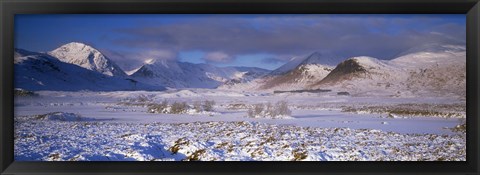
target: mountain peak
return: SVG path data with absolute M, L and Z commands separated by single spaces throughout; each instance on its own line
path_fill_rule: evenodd
M 291 60 L 280 67 L 276 69 L 271 72 L 271 75 L 276 75 L 283 74 L 290 71 L 303 65 L 316 64 L 333 67 L 337 65 L 338 61 L 336 61 L 336 57 L 332 54 L 316 51 L 307 56 L 301 57 L 293 57 Z
M 125 72 L 112 61 L 109 59 L 99 51 L 91 46 L 83 43 L 77 42 L 73 42 L 63 45 L 56 49 L 48 53 L 48 54 L 57 58 L 63 62 L 74 64 L 90 70 L 96 71 L 105 75 L 112 76 L 126 76 Z
M 380 60 L 379 59 L 367 56 L 360 56 L 356 57 L 353 57 L 346 60 L 355 60 L 359 65 L 366 66 L 371 66 L 384 65 L 385 63 Z
M 300 64 L 300 65 L 309 64 L 318 64 L 330 66 L 334 66 L 337 65 L 337 62 L 332 54 L 323 53 L 316 51 L 315 51 L 304 59 Z
M 74 51 L 75 50 L 80 51 L 80 50 L 92 52 L 99 52 L 98 50 L 91 46 L 84 43 L 78 42 L 71 42 L 66 44 L 65 44 L 61 46 L 58 48 L 56 49 L 62 49 L 66 51 L 70 51 L 70 50 Z
M 79 46 L 83 46 L 81 47 L 85 46 L 89 46 L 87 44 L 79 42 L 69 42 L 71 43 L 64 44 L 64 46 L 70 45 L 73 46 L 74 45 Z
M 148 59 L 144 61 L 144 64 L 154 64 L 156 61 L 156 59 L 155 59 L 151 58 L 153 59 Z
M 362 76 L 367 73 L 382 70 L 392 70 L 392 67 L 388 65 L 385 61 L 379 60 L 376 58 L 365 56 L 361 56 L 357 57 L 353 57 L 343 61 L 339 64 L 322 80 L 315 85 L 318 85 L 328 83 L 332 83 L 339 82 L 352 79 L 352 78 Z

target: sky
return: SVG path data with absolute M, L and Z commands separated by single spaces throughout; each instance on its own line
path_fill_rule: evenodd
M 217 15 L 183 14 L 107 15 L 103 14 L 93 15 L 80 14 L 76 15 L 58 14 L 41 15 L 37 14 L 31 15 L 24 14 L 15 16 L 15 47 L 31 51 L 48 52 L 70 42 L 81 42 L 92 46 L 100 51 L 126 71 L 134 69 L 142 65 L 145 60 L 152 59 L 165 59 L 196 63 L 206 63 L 218 66 L 254 66 L 272 70 L 279 67 L 295 57 L 303 57 L 315 52 L 319 52 L 340 62 L 350 57 L 359 56 L 369 56 L 386 60 L 394 58 L 406 50 L 428 44 L 452 44 L 465 45 L 466 39 L 466 18 L 464 14 L 408 15 L 383 14 L 367 15 L 284 14 L 257 15 L 253 14 Z

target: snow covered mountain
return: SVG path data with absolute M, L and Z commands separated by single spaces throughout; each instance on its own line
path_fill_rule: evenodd
M 430 45 L 427 47 L 415 48 L 392 60 L 380 60 L 370 57 L 356 57 L 348 59 L 339 64 L 330 74 L 316 84 L 308 87 L 310 89 L 330 89 L 338 91 L 346 91 L 359 96 L 378 95 L 385 95 L 402 97 L 417 96 L 456 96 L 464 98 L 466 93 L 466 54 L 464 46 L 442 45 Z
M 262 76 L 269 72 L 268 70 L 250 67 L 218 67 L 207 64 L 196 64 L 185 62 L 181 62 L 173 60 L 147 60 L 144 64 L 133 73 L 131 75 L 132 78 L 144 83 L 154 85 L 160 85 L 173 88 L 215 88 L 225 83 L 243 82 Z
M 315 52 L 303 58 L 299 57 L 292 58 L 293 59 L 267 75 L 253 81 L 242 84 L 235 85 L 225 84 L 220 88 L 227 89 L 237 89 L 260 90 L 296 90 L 303 89 L 308 86 L 321 80 L 326 76 L 332 71 L 336 62 L 332 55 L 328 55 L 322 54 L 318 52 Z
M 219 87 L 224 86 L 233 86 L 239 84 L 248 83 L 256 79 L 266 75 L 270 72 L 269 70 L 261 69 L 262 68 L 248 67 L 230 67 L 230 69 L 234 69 L 237 71 L 234 71 L 233 75 L 229 77 L 234 77 L 229 80 L 226 81 Z
M 328 59 L 321 54 L 315 53 L 304 58 L 294 58 L 289 62 L 267 75 L 245 83 L 240 83 L 232 85 L 224 85 L 219 88 L 243 91 L 263 91 L 272 92 L 276 90 L 299 90 L 328 89 L 334 92 L 340 92 L 345 91 L 356 96 L 364 96 L 377 95 L 401 97 L 424 96 L 453 96 L 464 98 L 466 93 L 466 55 L 465 46 L 430 44 L 413 48 L 399 54 L 397 58 L 390 60 L 381 60 L 376 58 L 364 56 L 348 58 L 334 67 L 330 66 L 334 63 L 333 59 Z
M 96 71 L 103 74 L 110 76 L 115 76 L 126 77 L 126 74 L 121 68 L 95 48 L 85 44 L 76 42 L 71 42 L 60 47 L 48 53 L 50 55 L 59 59 L 60 61 L 77 65 L 90 70 Z
M 23 78 L 20 84 L 28 89 L 37 90 L 37 89 L 48 90 L 75 90 L 82 89 L 95 90 L 126 89 L 163 89 L 163 87 L 178 88 L 215 88 L 225 83 L 246 82 L 268 73 L 270 71 L 264 69 L 248 67 L 218 67 L 206 64 L 196 64 L 171 60 L 158 60 L 152 59 L 145 61 L 144 65 L 135 70 L 131 71 L 127 74 L 116 64 L 96 49 L 83 43 L 71 42 L 45 54 L 16 49 L 15 62 L 19 70 L 23 68 L 27 72 L 19 73 Z M 43 82 L 55 82 L 57 78 L 67 83 L 60 83 L 60 86 L 52 86 Z M 51 67 L 39 66 L 36 64 L 47 65 L 53 65 L 55 72 L 45 71 L 53 69 Z M 109 83 L 113 86 L 107 86 L 107 82 L 113 79 L 117 80 Z M 83 81 L 84 78 L 93 82 Z M 91 73 L 93 72 L 100 74 L 101 76 Z M 132 83 L 136 87 L 129 87 Z M 48 76 L 55 77 L 49 80 Z M 95 83 L 100 87 L 97 89 Z M 79 81 L 72 81 L 77 78 Z M 33 71 L 28 69 L 33 67 Z M 73 73 L 77 70 L 78 74 Z M 104 79 L 105 82 L 99 82 Z
M 459 97 L 466 98 L 466 50 L 465 46 L 451 45 L 430 45 L 423 51 L 419 51 L 401 56 L 390 61 L 400 67 L 401 67 L 406 71 L 407 77 L 405 84 L 407 90 L 414 94 L 437 94 L 441 96 L 450 95 L 461 96 Z
M 318 52 L 313 52 L 313 53 L 305 57 L 295 57 L 290 60 L 290 61 L 278 68 L 274 70 L 269 74 L 274 75 L 276 75 L 283 74 L 292 70 L 300 66 L 301 65 L 307 65 L 312 64 L 323 65 L 333 67 L 338 64 L 338 62 L 335 58 L 337 57 L 335 55 Z
M 14 65 L 14 80 L 15 88 L 20 88 L 28 90 L 46 90 L 69 91 L 89 90 L 94 91 L 105 91 L 128 90 L 164 90 L 164 87 L 147 85 L 125 77 L 110 76 L 81 67 L 77 65 L 64 62 L 48 54 L 32 52 L 15 48 Z
M 313 85 L 314 86 L 320 84 L 333 84 L 344 81 L 352 80 L 356 78 L 372 78 L 373 75 L 387 76 L 395 71 L 396 71 L 394 66 L 389 65 L 387 61 L 378 60 L 378 59 L 371 57 L 361 56 L 363 57 L 354 57 L 346 60 L 337 65 L 327 76 Z
M 399 97 L 424 96 L 454 96 L 465 98 L 466 92 L 466 51 L 465 46 L 432 44 L 416 47 L 401 53 L 395 59 L 385 60 L 364 56 L 348 58 L 337 65 L 335 56 L 315 52 L 305 57 L 296 57 L 284 65 L 273 71 L 252 67 L 218 67 L 207 64 L 196 64 L 172 60 L 152 59 L 145 61 L 143 66 L 131 71 L 127 74 L 100 52 L 92 47 L 81 43 L 70 43 L 48 53 L 39 53 L 19 49 L 15 49 L 15 87 L 30 90 L 62 90 L 66 91 L 87 90 L 101 91 L 120 90 L 162 90 L 166 87 L 173 88 L 214 88 L 247 91 L 303 90 L 314 89 L 327 89 L 337 92 L 345 91 L 354 96 L 362 96 L 379 95 Z

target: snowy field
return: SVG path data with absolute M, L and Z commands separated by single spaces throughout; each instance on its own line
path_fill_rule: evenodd
M 406 161 L 431 160 L 465 161 L 466 153 L 465 115 L 465 101 L 453 98 L 413 98 L 365 97 L 340 96 L 335 93 L 246 93 L 224 90 L 202 89 L 185 89 L 157 92 L 138 91 L 130 92 L 72 92 L 44 91 L 36 92 L 38 96 L 17 96 L 15 100 L 15 160 L 20 161 L 40 160 L 51 161 L 103 161 L 112 160 L 116 161 L 187 160 L 297 160 L 346 161 L 365 160 L 369 161 L 396 160 Z M 292 115 L 274 119 L 267 117 L 249 117 L 247 113 L 256 104 L 274 104 L 280 101 L 286 101 Z M 151 106 L 160 104 L 164 101 L 186 103 L 188 110 L 180 114 L 151 112 Z M 214 101 L 213 110 L 203 111 L 194 111 L 195 104 L 206 100 Z

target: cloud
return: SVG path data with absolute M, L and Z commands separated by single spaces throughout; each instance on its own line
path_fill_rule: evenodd
M 231 62 L 233 59 L 233 57 L 223 52 L 215 51 L 217 52 L 210 52 L 206 54 L 205 53 L 204 59 L 208 62 L 225 63 Z
M 150 59 L 157 60 L 174 60 L 178 59 L 178 53 L 171 50 L 160 49 L 156 49 L 140 51 L 131 51 L 119 50 L 103 49 L 99 50 L 110 59 L 112 60 L 125 71 L 133 70 L 143 65 L 145 61 Z
M 137 54 L 133 53 L 134 52 L 127 52 L 123 51 L 121 52 L 109 49 L 99 49 L 100 52 L 113 61 L 125 71 L 127 71 L 132 70 L 141 66 L 142 66 L 142 62 L 139 62 L 139 58 L 132 56 Z
M 270 64 L 274 64 L 285 63 L 286 61 L 285 59 L 274 57 L 276 58 L 270 57 L 266 58 L 265 58 L 260 61 L 263 63 Z
M 153 59 L 170 60 L 176 60 L 178 57 L 178 53 L 171 50 L 163 50 L 157 49 L 159 50 L 152 50 L 142 53 L 139 57 L 146 59 Z
M 119 29 L 115 31 L 126 37 L 122 37 L 112 40 L 113 43 L 132 48 L 153 49 L 161 48 L 170 52 L 191 51 L 202 51 L 207 53 L 203 59 L 212 62 L 230 62 L 240 55 L 257 54 L 268 54 L 276 56 L 285 55 L 296 56 L 309 54 L 315 51 L 324 51 L 331 52 L 342 57 L 347 57 L 363 55 L 373 56 L 382 59 L 389 59 L 396 54 L 403 51 L 423 44 L 434 43 L 464 44 L 466 39 L 465 26 L 461 24 L 447 21 L 441 17 L 407 17 L 372 15 L 363 16 L 347 15 L 339 15 L 335 16 L 329 15 L 289 15 L 277 16 L 273 15 L 255 16 L 217 16 L 213 15 L 202 18 L 194 18 L 166 24 L 162 24 L 140 27 Z M 286 60 L 289 58 L 284 56 L 280 60 Z

